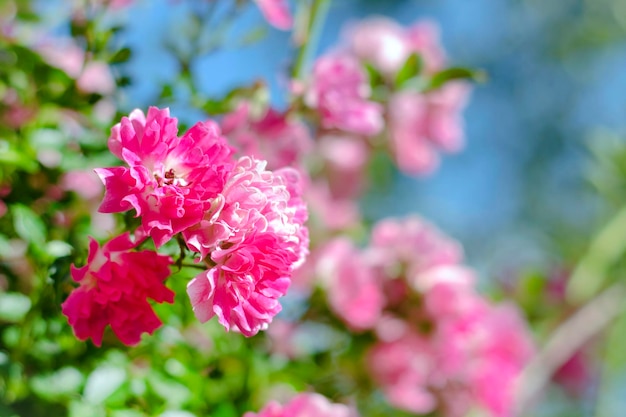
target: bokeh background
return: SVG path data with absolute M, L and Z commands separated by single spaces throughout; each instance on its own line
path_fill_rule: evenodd
M 392 181 L 376 182 L 360 203 L 367 220 L 418 212 L 464 244 L 469 264 L 479 271 L 483 288 L 501 296 L 525 277 L 535 274 L 544 277 L 572 269 L 584 254 L 595 234 L 625 202 L 626 106 L 626 2 L 622 0 L 563 0 L 556 2 L 534 0 L 332 0 L 314 55 L 335 47 L 348 24 L 368 16 L 383 15 L 407 25 L 419 19 L 431 19 L 440 25 L 443 44 L 452 63 L 486 71 L 487 81 L 475 85 L 465 113 L 466 145 L 460 153 L 443 157 L 440 169 L 426 177 L 412 178 L 393 170 Z M 126 114 L 134 108 L 145 108 L 157 102 L 169 105 L 180 120 L 189 125 L 205 116 L 193 103 L 195 92 L 217 100 L 234 88 L 262 79 L 270 86 L 271 100 L 278 108 L 286 106 L 289 66 L 295 54 L 293 34 L 268 27 L 257 8 L 250 7 L 233 17 L 224 2 L 215 7 L 199 1 L 140 0 L 104 19 L 103 26 L 124 26 L 112 39 L 114 46 L 133 50 L 129 60 L 114 67 L 115 74 L 128 80 L 114 95 L 119 113 Z M 608 351 L 605 344 L 595 352 L 598 358 L 609 355 L 616 361 L 595 368 L 592 380 L 581 398 L 574 400 L 552 386 L 533 416 L 588 416 L 605 417 L 626 415 L 626 355 Z M 33 1 L 42 19 L 40 24 L 55 35 L 68 35 L 66 1 Z M 98 379 L 106 380 L 124 379 L 112 364 L 126 362 L 119 350 L 106 353 L 109 366 L 101 369 Z M 541 322 L 539 295 L 525 306 L 523 296 L 514 290 L 531 318 Z M 161 399 L 181 387 L 163 380 L 160 390 Z M 75 404 L 71 415 L 92 415 L 95 409 Z M 221 367 L 238 373 L 242 364 L 234 360 Z M 46 371 L 68 369 L 69 364 L 48 363 Z M 233 416 L 236 412 L 224 405 L 214 416 Z M 244 357 L 252 345 L 241 345 L 234 358 Z M 610 343 L 625 341 L 624 330 L 617 331 Z M 156 357 L 164 352 L 152 345 L 143 349 Z M 60 379 L 82 379 L 70 370 Z M 95 359 L 98 354 L 91 352 L 72 356 Z M 193 82 L 181 82 L 179 76 L 183 71 Z M 180 312 L 166 313 L 175 323 Z M 203 24 L 194 15 L 211 16 Z M 614 273 L 621 276 L 625 268 L 617 266 Z M 251 374 L 263 375 L 262 365 Z M 0 416 L 13 415 L 0 407 Z M 98 394 L 91 391 L 85 395 L 98 399 Z M 167 329 L 156 343 L 167 339 Z M 233 18 L 227 27 L 221 22 Z M 34 392 L 46 392 L 40 385 Z M 56 381 L 40 380 L 39 385 Z M 116 417 L 135 415 L 118 413 Z M 179 364 L 168 362 L 173 369 Z
M 609 136 L 623 136 L 626 125 L 624 95 L 626 91 L 626 5 L 620 0 L 563 1 L 556 4 L 539 1 L 492 0 L 464 1 L 346 0 L 332 2 L 315 55 L 334 48 L 350 23 L 372 15 L 387 16 L 407 26 L 418 19 L 431 19 L 441 25 L 441 37 L 452 63 L 485 70 L 489 79 L 475 88 L 465 115 L 467 145 L 461 154 L 444 157 L 441 169 L 424 179 L 397 175 L 392 187 L 376 190 L 362 206 L 370 218 L 418 211 L 464 242 L 472 263 L 478 266 L 501 267 L 550 262 L 563 251 L 581 251 L 584 239 L 596 227 L 603 208 L 587 178 L 593 163 L 593 145 Z M 194 60 L 193 71 L 197 87 L 210 96 L 220 97 L 235 87 L 262 78 L 271 86 L 273 104 L 285 106 L 286 72 L 294 53 L 290 33 L 265 28 L 260 11 L 250 7 L 224 35 L 233 43 Z M 131 5 L 127 18 L 132 20 L 123 38 L 136 52 L 126 68 L 134 83 L 124 91 L 121 104 L 127 109 L 151 104 L 160 93 L 157 81 L 172 80 L 180 67 L 164 45 L 180 43 L 191 30 L 186 23 L 194 7 L 171 7 L 169 0 L 159 0 Z M 245 39 L 259 32 L 267 36 L 245 47 Z M 182 92 L 177 106 L 185 107 L 185 96 Z M 198 116 L 189 108 L 189 121 Z M 182 35 L 182 39 L 172 39 L 172 34 Z

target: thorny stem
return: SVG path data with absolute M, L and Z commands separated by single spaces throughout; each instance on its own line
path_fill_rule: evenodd
M 293 78 L 302 80 L 307 69 L 308 62 L 318 43 L 319 39 L 324 23 L 325 18 L 330 4 L 330 0 L 312 0 L 312 4 L 310 9 L 308 18 L 305 37 L 298 51 L 293 70 Z

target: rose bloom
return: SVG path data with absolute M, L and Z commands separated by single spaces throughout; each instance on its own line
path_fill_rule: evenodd
M 219 322 L 227 329 L 234 329 L 249 337 L 261 330 L 265 330 L 272 319 L 282 309 L 278 299 L 285 294 L 290 284 L 293 270 L 303 262 L 308 250 L 308 232 L 304 224 L 307 219 L 307 211 L 300 195 L 299 176 L 295 170 L 286 169 L 273 172 L 265 170 L 265 163 L 243 156 L 235 166 L 222 191 L 213 201 L 211 208 L 197 225 L 183 232 L 187 245 L 213 266 L 193 279 L 188 286 L 188 293 L 197 318 L 203 323 L 217 314 Z
M 170 274 L 170 266 L 173 262 L 170 257 L 148 250 L 132 252 L 139 242 L 132 242 L 129 234 L 125 233 L 111 240 L 101 247 L 95 240 L 91 239 L 87 264 L 79 269 L 72 265 L 71 271 L 72 279 L 80 284 L 78 288 L 74 289 L 62 305 L 62 313 L 67 316 L 77 338 L 81 340 L 91 339 L 95 345 L 101 346 L 104 329 L 108 324 L 122 342 L 127 345 L 134 345 L 140 342 L 142 332 L 151 334 L 162 324 L 147 299 L 151 299 L 158 303 L 173 303 L 174 293 L 162 284 Z
M 224 187 L 226 176 L 231 168 L 231 150 L 216 124 L 210 121 L 197 123 L 181 137 L 177 137 L 177 119 L 170 117 L 169 110 L 151 107 L 146 116 L 138 109 L 113 127 L 108 143 L 111 152 L 126 163 L 128 167 L 99 168 L 95 170 L 105 185 L 105 196 L 99 210 L 105 213 L 122 212 L 133 208 L 141 218 L 144 231 L 152 237 L 158 248 L 176 234 L 199 222 L 211 205 L 211 201 Z

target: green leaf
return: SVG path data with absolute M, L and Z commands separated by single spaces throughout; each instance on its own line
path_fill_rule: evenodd
M 99 404 L 103 402 L 122 386 L 126 379 L 126 372 L 122 369 L 108 365 L 104 365 L 93 371 L 89 376 L 85 385 L 84 394 L 85 400 L 93 404 Z
M 92 417 L 106 417 L 106 412 L 103 406 L 99 405 L 92 404 L 80 401 L 74 401 L 70 403 L 68 415 L 70 417 L 83 417 L 87 416 Z
M 125 47 L 119 50 L 111 57 L 109 62 L 112 64 L 123 63 L 129 60 L 132 54 L 132 52 L 130 48 L 129 47 Z
M 232 403 L 224 402 L 218 405 L 215 411 L 212 412 L 212 416 L 215 417 L 238 417 L 239 413 L 238 413 L 236 408 Z
M 189 412 L 180 410 L 169 410 L 159 415 L 159 417 L 195 417 L 197 416 Z
M 11 206 L 11 212 L 13 216 L 13 223 L 15 231 L 23 240 L 36 244 L 41 245 L 45 244 L 46 240 L 46 229 L 43 221 L 32 209 L 20 204 Z
M 65 242 L 57 240 L 53 240 L 46 244 L 46 252 L 52 256 L 52 257 L 57 258 L 67 256 L 71 254 L 74 248 L 69 244 Z
M 31 302 L 30 298 L 23 294 L 14 292 L 0 293 L 0 321 L 13 322 L 17 322 L 21 321 L 31 308 Z
M 174 94 L 174 92 L 171 84 L 164 84 L 161 91 L 160 96 L 161 99 L 169 99 L 173 98 Z
M 19 415 L 11 409 L 5 405 L 1 403 L 0 404 L 0 417 L 19 417 Z
M 397 88 L 401 88 L 407 81 L 417 76 L 421 73 L 423 67 L 423 63 L 421 58 L 417 53 L 412 53 L 407 59 L 401 68 L 396 74 L 394 83 Z
M 35 160 L 24 153 L 16 149 L 12 148 L 10 144 L 4 140 L 0 140 L 0 164 L 9 166 L 9 165 L 17 167 L 22 169 L 27 172 L 31 173 L 37 171 L 38 165 Z
M 77 393 L 79 388 L 83 381 L 83 375 L 76 368 L 66 367 L 48 375 L 35 375 L 30 381 L 33 391 L 40 397 L 50 400 L 58 399 L 59 396 L 65 396 Z
M 608 271 L 613 266 L 626 254 L 626 240 L 624 236 L 626 232 L 626 207 L 623 207 L 602 229 L 593 239 L 587 251 L 573 271 L 566 290 L 566 294 L 569 301 L 575 304 L 582 303 L 594 296 L 603 286 L 609 277 Z
M 210 115 L 219 115 L 227 113 L 232 110 L 232 106 L 230 100 L 228 98 L 221 100 L 215 100 L 209 99 L 205 101 L 202 105 L 203 110 Z
M 192 394 L 188 387 L 169 379 L 164 378 L 160 373 L 153 372 L 147 381 L 154 392 L 156 394 L 160 397 L 171 407 L 179 408 L 179 407 L 189 400 Z
M 138 411 L 130 409 L 126 409 L 128 410 L 115 410 L 111 412 L 111 417 L 145 417 L 146 415 Z
M 462 79 L 477 82 L 484 82 L 487 77 L 485 72 L 480 70 L 476 70 L 460 67 L 451 67 L 437 73 L 432 77 L 426 90 L 435 90 L 441 87 L 449 81 Z
M 368 74 L 370 83 L 370 86 L 374 89 L 378 86 L 382 85 L 384 82 L 384 80 L 382 75 L 375 67 L 368 63 L 365 63 L 364 67 L 366 70 Z

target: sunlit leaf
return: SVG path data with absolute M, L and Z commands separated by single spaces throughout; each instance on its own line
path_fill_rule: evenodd
M 158 416 L 161 417 L 197 417 L 197 416 L 191 413 L 186 411 L 177 410 L 175 411 L 171 410 L 163 413 Z
M 31 302 L 30 298 L 23 294 L 14 292 L 0 293 L 0 321 L 13 322 L 18 322 L 22 320 L 31 307 Z
M 19 204 L 11 206 L 11 212 L 13 216 L 13 223 L 15 231 L 23 240 L 37 244 L 43 245 L 46 240 L 46 230 L 45 223 L 31 208 Z
M 115 392 L 126 380 L 126 373 L 123 369 L 106 365 L 98 368 L 90 374 L 85 384 L 84 395 L 85 400 L 93 404 L 99 404 L 103 402 Z
M 401 88 L 407 81 L 419 75 L 422 70 L 423 64 L 421 57 L 417 54 L 413 52 L 407 59 L 396 75 L 394 84 L 397 88 Z
M 58 399 L 59 396 L 72 394 L 78 391 L 79 388 L 83 381 L 83 375 L 76 368 L 66 367 L 48 375 L 36 375 L 31 380 L 31 385 L 35 393 L 41 397 L 51 400 Z

